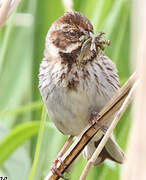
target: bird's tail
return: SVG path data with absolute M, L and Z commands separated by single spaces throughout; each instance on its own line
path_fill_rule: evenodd
M 113 136 L 111 136 L 108 140 L 105 146 L 99 155 L 94 165 L 98 165 L 104 161 L 105 159 L 109 159 L 118 163 L 123 163 L 125 155 L 124 154 L 124 153 L 120 147 L 115 140 Z M 95 141 L 96 140 L 92 141 L 92 139 L 85 148 L 83 153 L 85 158 L 88 160 L 89 160 L 95 151 L 99 144 L 101 140 Z

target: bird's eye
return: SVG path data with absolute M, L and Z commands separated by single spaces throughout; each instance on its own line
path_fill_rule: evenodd
M 77 34 L 78 33 L 74 30 L 70 30 L 69 33 L 71 36 L 76 36 Z

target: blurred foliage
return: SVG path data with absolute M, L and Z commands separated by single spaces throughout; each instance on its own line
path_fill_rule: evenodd
M 9 180 L 28 179 L 42 180 L 46 174 L 50 171 L 50 167 L 58 152 L 64 143 L 67 137 L 64 137 L 54 126 L 47 117 L 47 121 L 45 113 L 38 88 L 38 77 L 39 65 L 43 56 L 46 33 L 53 22 L 64 13 L 64 8 L 61 0 L 56 1 L 46 0 L 42 2 L 38 0 L 26 0 L 21 2 L 15 13 L 11 17 L 5 26 L 0 31 L 0 115 L 0 163 L 1 167 L 0 171 L 0 175 L 7 176 Z M 106 53 L 116 64 L 119 71 L 120 80 L 122 84 L 127 80 L 130 74 L 130 63 L 129 59 L 130 45 L 130 0 L 74 0 L 74 9 L 84 14 L 90 19 L 94 26 L 95 32 L 102 30 L 106 32 L 107 38 L 111 40 L 111 46 L 106 49 Z M 110 161 L 107 161 L 99 166 L 92 169 L 87 179 L 88 180 L 94 179 L 105 180 L 117 180 L 120 176 L 121 165 L 119 165 Z M 116 128 L 115 133 L 118 141 L 122 148 L 126 148 L 127 137 L 130 126 L 130 109 L 128 109 Z M 71 168 L 71 173 L 70 177 L 75 180 L 79 179 L 81 173 L 87 162 L 80 156 L 73 164 Z M 21 25 L 15 25 L 15 18 L 19 13 L 28 13 L 32 16 L 33 22 L 29 26 Z M 33 135 L 35 138 L 31 138 Z M 37 135 L 39 135 L 37 140 Z

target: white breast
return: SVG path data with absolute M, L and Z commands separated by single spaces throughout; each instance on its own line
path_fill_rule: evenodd
M 40 81 L 40 91 L 46 106 L 49 115 L 51 119 L 55 124 L 58 129 L 64 134 L 72 135 L 76 136 L 80 134 L 83 129 L 87 126 L 90 116 L 93 111 L 100 111 L 101 109 L 109 100 L 116 92 L 119 87 L 119 83 L 116 69 L 111 60 L 104 56 L 106 58 L 100 61 L 100 57 L 97 58 L 99 59 L 91 64 L 89 63 L 86 67 L 90 78 L 86 78 L 84 81 L 81 77 L 82 73 L 74 66 L 71 73 L 67 75 L 66 81 L 60 82 L 60 75 L 66 71 L 66 69 L 62 70 L 62 68 L 59 63 L 54 65 L 54 66 L 44 61 L 41 66 L 39 79 Z M 68 90 L 66 86 L 66 82 L 71 78 L 73 78 L 73 71 L 77 71 L 79 78 L 80 82 L 76 90 Z M 108 82 L 107 78 L 111 78 L 114 77 L 112 80 L 115 85 L 113 86 Z M 105 74 L 106 72 L 106 77 L 103 73 L 103 70 Z M 110 68 L 106 67 L 110 66 Z M 108 70 L 111 68 L 112 70 Z

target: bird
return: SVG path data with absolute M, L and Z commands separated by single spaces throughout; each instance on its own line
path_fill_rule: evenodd
M 80 134 L 90 122 L 91 118 L 96 114 L 97 115 L 100 111 L 119 90 L 120 86 L 119 78 L 117 69 L 115 65 L 109 57 L 104 52 L 105 47 L 111 43 L 104 36 L 104 32 L 100 31 L 97 35 L 94 32 L 91 22 L 82 14 L 73 10 L 72 12 L 67 12 L 54 22 L 47 33 L 45 45 L 44 56 L 40 65 L 39 76 L 39 90 L 49 115 L 58 130 L 65 135 L 69 135 L 72 137 L 78 137 Z M 106 159 L 109 159 L 122 164 L 124 160 L 124 153 L 116 141 L 113 134 L 111 135 L 100 154 L 93 165 L 98 165 Z M 104 133 L 100 133 L 95 135 L 85 148 L 83 154 L 86 159 L 89 160 L 103 137 Z M 60 173 L 56 171 L 52 171 L 55 173 Z M 109 121 L 111 121 L 110 117 Z

